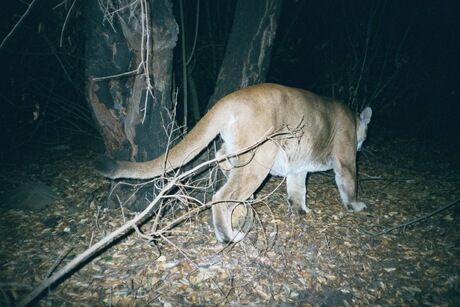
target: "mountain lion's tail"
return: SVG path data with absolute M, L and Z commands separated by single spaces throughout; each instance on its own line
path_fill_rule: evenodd
M 153 178 L 177 168 L 187 163 L 192 159 L 200 152 L 219 134 L 226 124 L 231 113 L 229 106 L 232 101 L 221 101 L 213 107 L 179 143 L 167 152 L 155 159 L 147 162 L 141 162 L 137 163 L 133 162 L 116 161 L 106 156 L 101 156 L 94 161 L 94 168 L 102 175 L 113 179 L 118 178 L 148 179 Z

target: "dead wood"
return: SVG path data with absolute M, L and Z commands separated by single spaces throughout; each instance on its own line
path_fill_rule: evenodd
M 17 306 L 27 306 L 32 302 L 46 289 L 76 268 L 79 265 L 101 250 L 109 245 L 118 238 L 125 234 L 134 226 L 148 218 L 150 212 L 161 199 L 163 195 L 167 193 L 176 183 L 179 178 L 170 181 L 143 212 L 127 223 L 102 239 L 102 240 L 98 242 L 79 255 L 75 258 L 63 268 L 47 279 L 41 284 L 31 293 L 24 298 Z
M 174 177 L 170 178 L 167 184 L 163 187 L 159 193 L 151 202 L 147 208 L 134 218 L 108 235 L 76 257 L 64 267 L 50 277 L 46 279 L 20 302 L 17 306 L 26 306 L 33 302 L 43 291 L 74 270 L 80 265 L 86 261 L 119 238 L 124 235 L 130 230 L 134 228 L 136 232 L 140 233 L 137 226 L 146 220 L 153 214 L 153 210 L 169 191 L 185 178 L 191 175 L 203 167 L 247 152 L 254 149 L 265 142 L 279 136 L 285 136 L 292 137 L 293 132 L 283 132 L 282 130 L 272 133 L 272 128 L 258 141 L 254 144 L 238 151 L 219 158 L 215 158 L 209 161 L 202 163 L 190 170 Z M 164 233 L 168 231 L 182 221 L 190 217 L 191 215 L 205 210 L 208 206 L 200 206 L 198 209 L 192 210 L 171 223 L 167 226 L 149 236 L 141 235 L 143 237 L 152 240 L 154 236 L 164 238 Z
M 177 183 L 176 193 L 165 196 L 160 205 L 165 213 L 150 218 L 137 226 L 150 242 L 131 231 L 56 283 L 52 290 L 46 290 L 37 305 L 136 306 L 232 305 L 355 306 L 387 305 L 392 306 L 457 306 L 460 297 L 459 286 L 459 205 L 427 219 L 415 232 L 410 225 L 401 236 L 395 230 L 383 236 L 369 236 L 362 229 L 377 232 L 385 229 L 371 228 L 375 225 L 398 225 L 437 209 L 436 204 L 447 204 L 458 198 L 458 180 L 453 180 L 456 174 L 445 179 L 445 173 L 459 168 L 458 155 L 438 154 L 435 159 L 421 161 L 417 155 L 402 154 L 396 140 L 388 140 L 388 147 L 378 147 L 371 160 L 364 156 L 360 161 L 360 175 L 387 178 L 414 178 L 410 184 L 375 180 L 361 182 L 360 198 L 368 203 L 370 211 L 361 213 L 343 211 L 335 183 L 322 173 L 312 174 L 308 181 L 307 202 L 316 215 L 300 217 L 290 212 L 286 202 L 286 187 L 280 178 L 269 178 L 250 202 L 254 210 L 254 228 L 241 243 L 226 247 L 216 242 L 208 214 L 196 214 L 204 204 L 187 197 L 198 187 L 210 184 L 211 177 L 200 182 L 191 177 Z M 91 162 L 100 150 L 78 147 L 66 153 L 33 152 L 21 157 L 21 167 L 10 161 L 3 169 L 6 177 L 19 179 L 33 178 L 51 186 L 58 193 L 58 199 L 46 209 L 38 211 L 18 210 L 0 208 L 0 234 L 2 238 L 0 249 L 0 305 L 13 305 L 25 297 L 54 272 L 59 270 L 90 246 L 135 217 L 135 213 L 104 208 L 109 181 L 97 176 L 90 169 Z M 0 188 L 0 193 L 7 193 L 14 185 L 7 182 Z M 180 221 L 185 212 L 190 212 L 190 216 Z M 68 248 L 73 248 L 72 252 L 64 256 Z
M 375 236 L 385 235 L 397 229 L 402 228 L 405 230 L 406 227 L 415 223 L 421 221 L 437 214 L 459 203 L 460 203 L 460 198 L 459 198 L 448 204 L 429 213 L 417 218 L 408 221 L 397 225 L 392 227 L 388 227 L 379 225 L 378 227 L 381 227 L 388 228 L 380 232 L 372 232 L 365 230 L 365 234 L 366 233 L 370 235 Z M 373 226 L 376 227 L 378 226 Z

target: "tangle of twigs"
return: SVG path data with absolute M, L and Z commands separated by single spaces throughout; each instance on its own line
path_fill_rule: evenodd
M 292 131 L 285 132 L 281 129 L 273 133 L 271 128 L 265 135 L 252 145 L 225 156 L 212 159 L 202 163 L 188 171 L 170 178 L 163 188 L 144 211 L 131 220 L 126 223 L 77 256 L 64 267 L 45 280 L 19 303 L 17 306 L 26 306 L 33 302 L 43 291 L 51 286 L 58 281 L 64 278 L 83 263 L 88 260 L 98 252 L 111 244 L 117 239 L 124 235 L 133 228 L 140 233 L 137 225 L 141 224 L 151 217 L 153 209 L 156 208 L 157 204 L 167 197 L 167 193 L 173 188 L 177 186 L 181 181 L 190 176 L 202 168 L 223 160 L 249 152 L 267 141 L 272 141 L 276 137 L 292 137 Z M 164 234 L 169 232 L 175 226 L 194 215 L 212 206 L 213 202 L 200 206 L 186 213 L 160 229 L 143 237 L 149 240 L 155 238 L 164 238 Z

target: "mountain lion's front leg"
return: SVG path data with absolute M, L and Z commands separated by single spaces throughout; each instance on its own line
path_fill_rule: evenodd
M 346 209 L 350 209 L 356 211 L 361 211 L 367 208 L 366 204 L 362 202 L 357 202 L 357 188 L 356 165 L 356 161 L 348 161 L 344 162 L 339 160 L 337 160 L 334 167 L 336 183 L 340 192 L 343 204 Z

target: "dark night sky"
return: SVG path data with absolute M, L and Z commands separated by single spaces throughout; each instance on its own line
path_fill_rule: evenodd
M 343 67 L 352 54 L 350 47 L 350 30 L 362 35 L 365 31 L 371 8 L 379 6 L 373 24 L 378 24 L 378 30 L 372 34 L 376 68 L 386 65 L 381 58 L 388 46 L 398 50 L 398 61 L 392 60 L 387 72 L 381 75 L 373 68 L 368 77 L 373 83 L 377 77 L 386 80 L 392 76 L 392 68 L 401 67 L 397 83 L 370 105 L 377 111 L 375 127 L 382 130 L 401 129 L 412 130 L 411 135 L 436 139 L 441 135 L 456 140 L 460 139 L 460 93 L 460 1 L 437 0 L 386 1 L 325 1 L 291 1 L 284 1 L 275 50 L 268 81 L 305 88 L 327 96 L 331 95 L 330 71 L 348 72 Z M 80 2 L 64 33 L 64 49 L 57 45 L 62 28 L 56 22 L 66 11 L 60 8 L 50 8 L 47 1 L 39 1 L 7 43 L 0 50 L 0 64 L 2 68 L 0 97 L 2 142 L 21 142 L 27 134 L 38 130 L 32 116 L 39 104 L 41 113 L 47 102 L 76 100 L 84 109 L 83 64 L 84 37 Z M 19 1 L 8 2 L 11 7 L 3 5 L 0 15 L 0 41 L 10 30 L 26 7 Z M 355 45 L 358 51 L 362 51 L 362 41 L 356 38 Z M 212 94 L 213 84 L 207 84 L 207 91 Z M 191 6 L 187 19 L 195 16 Z M 298 11 L 298 20 L 289 28 Z M 57 98 L 50 97 L 51 91 Z M 222 9 L 221 13 L 229 13 Z M 202 19 L 201 26 L 206 23 Z M 58 125 L 49 129 L 57 129 Z

